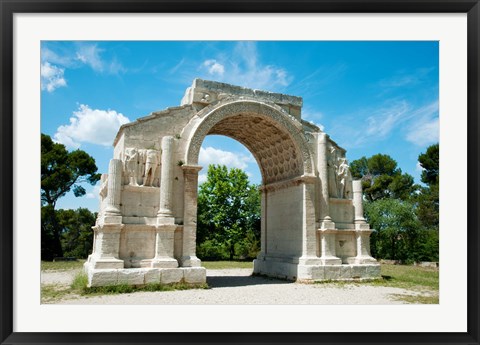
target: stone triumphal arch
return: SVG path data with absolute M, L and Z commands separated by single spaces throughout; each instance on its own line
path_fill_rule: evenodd
M 198 173 L 201 168 L 198 164 L 200 147 L 205 137 L 210 134 L 225 135 L 238 141 L 248 148 L 256 159 L 262 175 L 261 196 L 261 251 L 254 263 L 254 273 L 302 281 L 379 277 L 380 265 L 370 256 L 369 239 L 371 231 L 363 216 L 361 182 L 352 180 L 343 149 L 318 127 L 301 119 L 302 99 L 298 97 L 243 88 L 222 83 L 196 79 L 186 92 L 180 106 L 153 113 L 121 127 L 114 141 L 114 158 L 110 161 L 108 174 L 102 175 L 100 210 L 94 230 L 94 249 L 85 265 L 90 286 L 123 283 L 139 285 L 156 282 L 167 283 L 183 281 L 189 283 L 202 283 L 206 281 L 206 273 L 195 253 L 196 235 Z

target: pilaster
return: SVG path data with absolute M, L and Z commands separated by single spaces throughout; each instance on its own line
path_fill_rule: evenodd
M 182 252 L 181 263 L 182 267 L 201 267 L 201 262 L 196 255 L 196 236 L 197 214 L 198 175 L 198 173 L 202 168 L 201 166 L 191 165 L 183 165 L 182 167 L 184 174 L 184 215 Z

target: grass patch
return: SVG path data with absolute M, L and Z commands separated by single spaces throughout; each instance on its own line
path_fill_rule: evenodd
M 117 294 L 121 294 L 139 292 L 146 292 L 171 291 L 194 289 L 207 289 L 210 287 L 206 284 L 197 284 L 177 283 L 169 284 L 153 283 L 140 286 L 134 286 L 126 284 L 122 284 L 105 286 L 93 287 L 89 288 L 85 287 L 82 291 L 82 295 L 94 295 Z
M 382 264 L 381 271 L 382 279 L 370 282 L 370 284 L 393 287 L 396 287 L 410 289 L 427 289 L 435 291 L 439 291 L 439 274 L 438 270 L 416 266 Z
M 438 294 L 430 295 L 409 295 L 393 294 L 392 297 L 397 300 L 402 301 L 413 304 L 439 304 L 439 298 Z
M 208 269 L 253 269 L 253 261 L 202 261 L 202 266 Z
M 132 293 L 142 291 L 152 292 L 159 291 L 170 291 L 194 289 L 208 289 L 209 287 L 207 283 L 201 284 L 175 283 L 169 284 L 153 283 L 139 286 L 135 286 L 127 284 L 122 284 L 94 287 L 87 287 L 88 281 L 87 275 L 83 272 L 79 272 L 75 277 L 73 281 L 69 287 L 49 284 L 42 287 L 42 298 L 44 290 L 46 296 L 51 296 L 48 298 L 53 299 L 59 297 L 63 297 L 70 294 L 79 295 L 93 295 L 116 294 Z
M 70 287 L 62 285 L 56 284 L 45 284 L 41 286 L 41 304 L 49 303 L 53 303 L 62 299 L 68 296 L 73 298 L 73 293 Z
M 41 264 L 41 271 L 63 271 L 83 268 L 83 264 L 84 264 L 86 260 L 78 260 L 76 261 L 56 261 L 58 262 L 42 261 Z

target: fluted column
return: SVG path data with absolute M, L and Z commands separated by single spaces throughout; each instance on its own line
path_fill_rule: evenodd
M 171 136 L 166 136 L 162 138 L 161 176 L 160 177 L 161 182 L 160 185 L 160 203 L 158 212 L 157 217 L 162 218 L 169 218 L 173 217 L 172 206 L 172 198 L 173 176 L 173 152 L 174 138 Z
M 122 161 L 118 159 L 111 159 L 109 165 L 109 169 L 107 187 L 106 205 L 105 210 L 105 214 L 109 216 L 116 215 L 120 215 L 121 213 L 120 209 L 121 197 L 122 168 Z
M 331 229 L 335 228 L 335 225 L 330 217 L 329 202 L 328 170 L 327 161 L 327 151 L 328 139 L 326 133 L 319 133 L 318 138 L 318 146 L 317 155 L 318 153 L 317 167 L 319 174 L 321 186 L 321 195 L 319 203 L 320 224 L 320 228 L 327 229 Z

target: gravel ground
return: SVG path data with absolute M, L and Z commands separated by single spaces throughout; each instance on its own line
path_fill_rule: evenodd
M 219 304 L 230 305 L 253 304 L 260 305 L 283 304 L 301 305 L 324 304 L 368 305 L 377 304 L 404 304 L 405 302 L 397 300 L 391 295 L 417 295 L 418 293 L 404 289 L 387 287 L 344 285 L 336 286 L 320 284 L 303 284 L 261 277 L 251 277 L 252 269 L 223 269 L 221 270 L 207 270 L 207 282 L 212 289 L 199 289 L 179 291 L 153 292 L 139 292 L 128 294 L 107 295 L 88 297 L 76 297 L 55 302 L 55 304 L 130 304 L 134 305 L 155 304 L 177 304 L 181 305 L 198 304 L 212 305 Z M 68 285 L 78 271 L 69 271 L 65 272 L 42 272 L 41 284 L 53 284 Z

